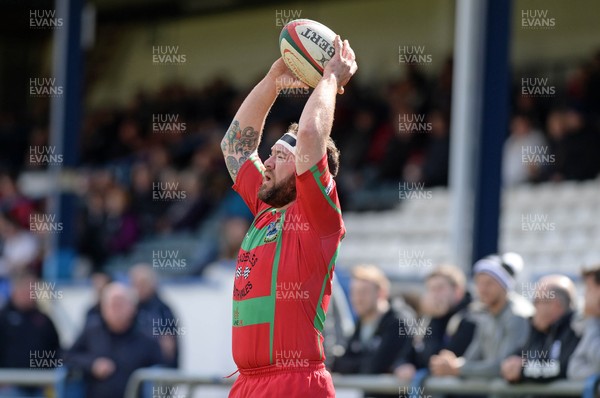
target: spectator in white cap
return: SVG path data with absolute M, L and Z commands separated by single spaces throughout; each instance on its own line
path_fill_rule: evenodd
M 518 273 L 523 267 L 523 260 L 517 253 L 507 253 L 503 255 L 494 255 L 486 257 L 476 262 L 474 266 L 474 278 L 477 292 L 480 302 L 476 304 L 481 308 L 473 314 L 476 321 L 476 328 L 474 338 L 462 357 L 458 357 L 450 351 L 442 350 L 439 354 L 432 357 L 430 361 L 430 369 L 432 374 L 437 376 L 496 377 L 500 376 L 500 367 L 502 360 L 511 354 L 525 343 L 527 338 L 528 324 L 527 317 L 532 314 L 532 305 L 524 306 L 521 301 L 517 306 L 513 291 Z

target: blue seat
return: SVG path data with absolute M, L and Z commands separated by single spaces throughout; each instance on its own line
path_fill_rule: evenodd
M 589 377 L 585 380 L 585 385 L 584 390 L 582 396 L 582 398 L 593 398 L 597 396 L 595 391 L 598 391 L 598 387 L 600 386 L 600 374 L 596 374 L 598 375 L 593 375 Z

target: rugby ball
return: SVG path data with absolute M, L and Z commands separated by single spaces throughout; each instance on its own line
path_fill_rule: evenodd
M 333 31 L 321 23 L 307 19 L 299 19 L 290 22 L 283 27 L 279 39 L 280 48 L 282 59 L 295 76 L 310 87 L 316 87 L 322 76 L 325 66 L 335 53 L 334 44 L 334 39 L 336 35 Z

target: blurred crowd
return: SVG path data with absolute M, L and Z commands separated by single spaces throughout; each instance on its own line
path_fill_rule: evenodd
M 506 187 L 528 182 L 560 181 L 569 180 L 579 181 L 596 178 L 600 171 L 600 159 L 593 153 L 600 144 L 600 94 L 600 52 L 597 52 L 593 57 L 570 71 L 563 81 L 556 79 L 538 79 L 537 87 L 525 89 L 521 80 L 515 86 L 513 92 L 512 108 L 513 112 L 509 126 L 509 134 L 504 145 L 502 179 Z M 548 95 L 529 95 L 530 92 L 553 93 Z
M 139 92 L 125 107 L 109 106 L 85 111 L 80 137 L 79 179 L 76 200 L 78 254 L 90 260 L 93 270 L 101 270 L 111 256 L 128 253 L 139 240 L 177 232 L 195 232 L 225 203 L 231 207 L 233 194 L 219 147 L 219 143 L 236 110 L 247 93 L 234 87 L 226 79 L 217 78 L 203 87 L 195 88 L 171 83 L 155 93 Z M 434 76 L 425 75 L 417 65 L 405 64 L 403 76 L 378 87 L 362 86 L 355 79 L 339 99 L 332 134 L 342 153 L 338 187 L 344 210 L 380 209 L 397 204 L 398 182 L 421 182 L 427 186 L 446 185 L 448 180 L 449 123 L 452 83 L 452 59 L 448 59 Z M 503 181 L 505 186 L 531 182 L 592 179 L 600 173 L 600 161 L 594 152 L 600 143 L 600 52 L 570 72 L 564 71 L 565 80 L 550 82 L 556 94 L 549 96 L 525 95 L 517 81 L 512 98 L 512 115 L 503 152 Z M 48 168 L 46 163 L 31 161 L 31 149 L 48 147 L 48 103 L 41 102 L 28 114 L 0 111 L 0 277 L 23 266 L 38 271 L 41 246 L 38 238 L 27 231 L 31 214 L 45 211 L 45 198 L 30 199 L 20 192 L 16 182 L 21 173 Z M 291 122 L 297 121 L 307 97 L 305 93 L 286 92 L 280 96 L 269 116 L 259 151 L 262 157 Z M 24 252 L 37 254 L 22 257 Z M 249 214 L 237 210 L 244 218 Z
M 406 304 L 391 306 L 389 282 L 381 270 L 373 265 L 360 265 L 354 268 L 350 285 L 350 300 L 357 319 L 354 333 L 332 361 L 331 371 L 345 374 L 394 374 L 401 380 L 408 383 L 420 372 L 436 376 L 459 376 L 465 378 L 503 378 L 509 383 L 532 382 L 545 383 L 561 379 L 582 380 L 600 373 L 600 264 L 585 268 L 582 273 L 585 290 L 582 307 L 573 282 L 569 277 L 558 274 L 549 274 L 532 283 L 517 284 L 519 272 L 523 265 L 521 257 L 514 252 L 482 258 L 474 264 L 474 295 L 470 294 L 465 274 L 460 268 L 447 264 L 436 267 L 425 277 L 424 292 L 419 296 L 415 316 L 406 310 Z M 407 388 L 405 395 L 411 395 Z
M 365 264 L 354 266 L 349 284 L 349 300 L 356 321 L 352 335 L 330 339 L 331 330 L 325 329 L 326 363 L 331 372 L 349 375 L 394 374 L 402 386 L 424 373 L 436 376 L 459 376 L 463 378 L 502 378 L 511 383 L 532 382 L 545 383 L 562 379 L 582 380 L 600 373 L 600 264 L 586 266 L 580 275 L 585 290 L 582 298 L 578 296 L 573 279 L 561 274 L 546 274 L 534 282 L 518 283 L 523 260 L 516 252 L 486 256 L 475 263 L 472 289 L 462 268 L 447 264 L 437 265 L 428 273 L 414 303 L 391 294 L 390 282 L 378 266 Z M 56 294 L 55 288 L 28 274 L 15 277 L 8 302 L 0 309 L 0 368 L 46 369 L 63 367 L 67 370 L 70 388 L 79 386 L 80 396 L 101 398 L 122 396 L 128 379 L 136 369 L 155 366 L 178 368 L 180 339 L 187 331 L 162 297 L 155 270 L 148 264 L 135 264 L 130 270 L 127 283 L 113 280 L 106 274 L 93 274 L 92 281 L 97 299 L 82 316 L 84 321 L 76 339 L 69 347 L 61 347 L 54 323 L 45 313 L 49 294 Z M 15 396 L 39 396 L 42 392 L 39 388 L 0 386 L 0 394 Z M 400 396 L 396 393 L 392 395 L 367 395 L 376 398 Z
M 13 278 L 9 300 L 0 309 L 0 368 L 48 369 L 59 368 L 66 369 L 70 396 L 93 398 L 120 397 L 124 395 L 128 379 L 136 369 L 156 366 L 174 368 L 179 366 L 179 339 L 185 332 L 185 328 L 159 294 L 157 275 L 149 264 L 136 264 L 131 268 L 127 284 L 113 280 L 106 274 L 94 274 L 92 279 L 97 301 L 80 317 L 85 320 L 74 343 L 68 347 L 61 347 L 58 333 L 53 321 L 46 314 L 51 295 L 62 295 L 54 286 L 43 282 L 31 274 L 22 274 Z M 46 396 L 43 388 L 0 385 L 0 396 L 33 397 Z

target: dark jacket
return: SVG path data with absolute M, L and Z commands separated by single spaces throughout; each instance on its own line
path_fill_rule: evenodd
M 530 325 L 529 336 L 527 341 L 523 347 L 514 354 L 523 358 L 523 366 L 521 376 L 521 381 L 530 381 L 547 382 L 562 378 L 566 378 L 568 363 L 571 356 L 575 350 L 580 338 L 572 328 L 573 312 L 569 312 L 562 317 L 551 326 L 548 332 L 541 332 L 534 328 L 533 324 Z
M 62 362 L 58 334 L 50 318 L 36 308 L 26 311 L 18 310 L 10 300 L 0 312 L 0 368 L 51 368 L 60 366 Z
M 364 343 L 360 340 L 361 324 L 360 319 L 357 323 L 354 334 L 348 342 L 344 355 L 335 359 L 332 369 L 335 372 L 346 374 L 370 374 L 391 373 L 394 360 L 400 353 L 409 349 L 411 343 L 411 339 L 409 333 L 403 332 L 400 320 L 405 318 L 400 316 L 392 309 L 391 309 L 383 315 L 371 339 Z
M 101 304 L 97 303 L 96 304 L 89 308 L 87 312 L 86 313 L 84 324 L 84 329 L 96 323 L 100 323 L 102 322 L 102 318 L 101 314 L 100 305 Z
M 461 302 L 453 308 L 444 316 L 437 318 L 431 318 L 424 336 L 415 336 L 413 343 L 410 348 L 403 357 L 399 357 L 394 367 L 409 363 L 414 365 L 417 369 L 424 368 L 428 368 L 430 358 L 439 353 L 443 348 L 451 351 L 458 357 L 462 356 L 471 342 L 475 329 L 475 322 L 469 318 L 467 308 L 471 302 L 471 297 L 468 292 Z
M 162 364 L 162 357 L 158 341 L 146 335 L 133 326 L 124 333 L 118 334 L 109 331 L 105 323 L 101 322 L 89 325 L 78 338 L 73 346 L 65 355 L 65 365 L 72 368 L 83 370 L 86 384 L 86 398 L 122 397 L 129 377 L 137 369 Z M 103 380 L 99 380 L 92 376 L 91 371 L 93 362 L 100 357 L 110 358 L 115 364 L 116 368 L 115 372 Z
M 183 334 L 184 329 L 180 323 L 179 319 L 175 317 L 169 306 L 156 294 L 144 302 L 138 302 L 138 310 L 136 318 L 136 322 L 140 330 L 148 336 L 156 338 L 156 333 L 173 336 L 175 339 L 176 348 L 175 357 L 171 360 L 165 363 L 169 367 L 177 368 L 179 357 L 179 336 Z

